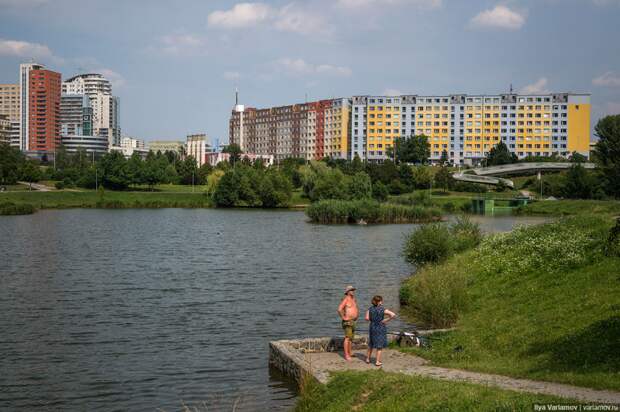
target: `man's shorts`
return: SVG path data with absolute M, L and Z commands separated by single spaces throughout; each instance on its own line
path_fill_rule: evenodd
M 355 320 L 343 320 L 342 323 L 342 327 L 344 331 L 344 334 L 346 338 L 352 339 L 354 338 L 355 330 L 356 323 Z

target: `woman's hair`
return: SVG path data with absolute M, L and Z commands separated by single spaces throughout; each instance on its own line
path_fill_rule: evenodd
M 382 296 L 378 295 L 376 295 L 372 298 L 372 302 L 371 300 L 373 306 L 377 306 L 379 303 L 383 301 L 383 300 Z

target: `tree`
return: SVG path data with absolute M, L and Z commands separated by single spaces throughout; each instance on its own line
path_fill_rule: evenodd
M 372 184 L 372 197 L 376 200 L 380 202 L 384 202 L 388 199 L 389 193 L 388 189 L 382 182 L 378 181 Z
M 41 178 L 41 172 L 39 166 L 33 161 L 28 160 L 23 163 L 20 173 L 20 178 L 25 181 L 29 183 L 30 191 L 32 188 L 32 182 L 38 182 Z
M 561 193 L 566 197 L 580 199 L 591 199 L 598 188 L 597 182 L 593 175 L 586 170 L 581 164 L 575 163 L 569 170 L 566 176 L 565 182 Z
M 5 143 L 0 143 L 0 185 L 11 185 L 16 183 L 19 178 L 19 171 L 25 161 L 24 155 L 16 148 L 12 147 Z
M 503 142 L 500 142 L 493 147 L 492 147 L 487 156 L 486 161 L 486 166 L 493 166 L 507 164 L 516 163 L 518 159 L 516 155 L 510 151 L 507 145 Z
M 240 176 L 232 170 L 223 174 L 218 182 L 213 195 L 213 200 L 217 206 L 232 207 L 236 205 L 239 200 L 238 187 L 240 183 Z
M 354 175 L 348 178 L 347 186 L 348 198 L 351 199 L 366 199 L 372 197 L 372 186 L 370 177 L 364 172 L 359 172 Z
M 440 167 L 440 168 L 435 175 L 435 178 L 434 178 L 436 186 L 443 189 L 444 192 L 446 192 L 453 186 L 454 180 L 450 172 L 447 167 Z
M 414 168 L 414 173 L 413 171 L 414 176 L 415 188 L 420 189 L 427 189 L 431 187 L 433 179 L 432 173 L 428 167 L 424 166 L 419 166 Z
M 424 135 L 418 135 L 405 138 L 397 138 L 394 142 L 394 152 L 397 163 L 401 163 L 426 164 L 430 155 L 430 145 L 428 142 L 428 138 Z
M 449 162 L 448 152 L 444 149 L 442 152 L 440 160 L 440 165 L 442 166 L 446 166 L 450 163 Z
M 165 160 L 167 164 L 167 158 L 160 152 L 153 154 L 153 152 L 149 152 L 144 163 L 142 178 L 143 182 L 149 186 L 152 190 L 154 185 L 163 182 L 165 177 L 164 172 L 165 167 L 161 167 Z
M 352 173 L 356 173 L 361 172 L 364 170 L 364 166 L 358 154 L 356 153 L 351 163 L 351 169 Z
M 138 152 L 134 152 L 127 162 L 127 175 L 131 185 L 138 185 L 145 184 L 144 177 L 144 162 Z
M 105 154 L 99 161 L 97 165 L 101 184 L 107 188 L 118 190 L 124 190 L 132 183 L 127 171 L 127 162 L 123 154 L 117 151 L 112 151 L 112 152 Z
M 192 156 L 187 156 L 183 161 L 179 161 L 176 165 L 180 183 L 184 185 L 190 185 L 198 183 L 198 169 L 196 159 Z
M 595 128 L 595 133 L 599 138 L 594 150 L 594 157 L 597 164 L 606 179 L 606 190 L 608 194 L 616 197 L 620 197 L 620 114 L 617 115 L 607 116 L 599 120 Z
M 207 187 L 206 190 L 207 195 L 212 196 L 213 196 L 221 178 L 225 173 L 224 171 L 217 169 L 208 175 L 206 182 Z
M 234 166 L 241 158 L 241 156 L 243 153 L 239 145 L 234 143 L 225 147 L 222 151 L 223 153 L 227 153 L 230 155 L 229 159 L 229 163 Z

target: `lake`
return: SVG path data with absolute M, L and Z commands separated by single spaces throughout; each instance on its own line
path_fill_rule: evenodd
M 416 225 L 324 226 L 309 224 L 303 212 L 289 211 L 186 209 L 131 210 L 45 210 L 30 216 L 0 217 L 0 410 L 177 411 L 186 406 L 207 405 L 209 410 L 244 410 L 289 410 L 296 400 L 295 386 L 268 367 L 268 341 L 279 339 L 342 334 L 336 309 L 346 284 L 353 283 L 358 289 L 358 301 L 364 310 L 374 294 L 383 294 L 386 307 L 398 310 L 398 287 L 412 269 L 400 255 L 403 239 Z M 531 223 L 542 219 L 508 217 L 475 217 L 487 231 L 509 230 L 516 222 Z M 409 327 L 398 320 L 389 325 L 392 331 Z

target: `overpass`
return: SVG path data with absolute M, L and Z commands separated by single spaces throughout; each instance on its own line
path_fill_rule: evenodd
M 570 169 L 575 164 L 571 162 L 526 162 L 522 163 L 518 163 L 494 166 L 483 168 L 476 168 L 454 173 L 452 175 L 455 180 L 473 183 L 497 185 L 502 182 L 509 187 L 514 188 L 514 184 L 513 180 L 497 177 L 506 174 L 514 174 L 531 172 L 550 171 L 558 171 Z M 580 163 L 585 169 L 594 169 L 596 166 L 592 163 Z

